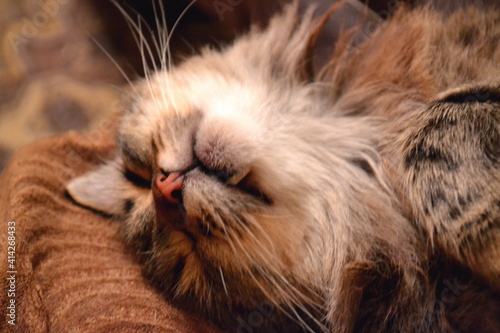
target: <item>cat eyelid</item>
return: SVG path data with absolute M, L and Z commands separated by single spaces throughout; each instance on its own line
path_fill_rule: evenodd
M 247 167 L 238 172 L 233 174 L 226 182 L 227 184 L 232 186 L 236 186 L 250 173 L 251 169 L 250 167 Z
M 203 172 L 209 175 L 211 175 L 218 179 L 221 183 L 232 186 L 236 186 L 250 173 L 251 169 L 250 167 L 246 167 L 238 171 L 214 171 L 201 164 L 200 163 L 200 167 Z
M 130 182 L 139 187 L 146 188 L 151 188 L 151 179 L 147 179 L 149 178 L 144 176 L 146 175 L 141 175 L 141 174 L 128 168 L 127 167 L 124 171 L 124 177 Z
M 238 171 L 229 172 L 219 171 L 218 172 L 211 170 L 202 164 L 200 164 L 199 167 L 201 171 L 208 175 L 212 176 L 218 180 L 218 181 L 227 186 L 237 188 L 242 191 L 257 198 L 269 206 L 272 202 L 271 199 L 266 194 L 261 191 L 252 179 L 252 168 L 248 166 L 243 168 Z

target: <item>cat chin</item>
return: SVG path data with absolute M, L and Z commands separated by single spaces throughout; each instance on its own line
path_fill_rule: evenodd
M 197 197 L 192 191 L 200 192 L 203 184 L 209 187 L 210 182 L 201 175 L 194 177 L 186 190 L 187 209 L 182 205 L 172 205 L 164 203 L 154 187 L 149 194 L 135 187 L 126 178 L 119 158 L 74 179 L 67 186 L 67 191 L 74 200 L 83 206 L 125 219 L 120 231 L 126 242 L 134 249 L 144 266 L 144 273 L 162 293 L 167 291 L 170 298 L 177 306 L 204 316 L 223 328 L 232 329 L 242 326 L 242 318 L 254 318 L 256 311 L 267 317 L 261 329 L 270 330 L 277 328 L 291 332 L 300 332 L 303 323 L 291 322 L 287 316 L 295 317 L 297 313 L 306 318 L 308 327 L 318 327 L 313 319 L 302 311 L 314 312 L 314 305 L 308 305 L 320 294 L 311 286 L 290 277 L 302 275 L 291 271 L 292 267 L 301 267 L 300 263 L 287 254 L 298 253 L 298 246 L 302 240 L 295 230 L 286 235 L 278 231 L 266 245 L 283 246 L 280 253 L 269 256 L 260 241 L 253 244 L 246 228 L 223 230 L 232 226 L 216 226 L 214 218 L 202 211 L 203 204 L 194 200 L 188 200 L 189 196 Z M 250 212 L 245 220 L 254 219 L 255 223 L 279 226 L 280 222 L 272 218 L 265 218 Z M 237 195 L 225 195 L 226 200 L 237 202 Z M 263 206 L 262 202 L 254 199 L 254 207 Z M 300 299 L 300 309 L 290 307 Z M 252 239 L 271 237 L 255 234 Z M 234 242 L 228 241 L 228 231 Z M 211 222 L 211 227 L 206 225 Z M 273 231 L 271 226 L 268 231 Z
M 293 311 L 303 311 L 290 306 L 300 300 L 300 308 L 313 312 L 313 300 L 320 303 L 318 290 L 314 290 L 312 279 L 303 278 L 303 266 L 298 257 L 305 236 L 298 227 L 283 234 L 283 226 L 290 223 L 289 214 L 266 211 L 265 203 L 232 189 L 227 189 L 208 176 L 196 171 L 191 175 L 187 175 L 183 204 L 173 205 L 165 201 L 154 187 L 148 199 L 144 199 L 143 207 L 136 202 L 123 228 L 129 242 L 136 250 L 143 261 L 145 274 L 159 290 L 167 293 L 174 303 L 189 310 L 201 313 L 221 326 L 233 329 L 241 323 L 236 318 L 246 318 L 259 309 L 268 309 L 270 318 L 266 323 L 267 327 L 288 325 L 288 331 L 300 331 L 297 323 L 284 324 L 289 321 L 281 310 L 294 317 Z M 239 212 L 232 216 L 226 216 L 224 211 L 232 204 L 239 207 L 231 207 Z M 237 224 L 236 215 L 241 223 L 248 221 L 244 226 Z M 149 221 L 141 221 L 145 216 L 149 216 Z M 315 328 L 314 321 L 307 325 Z
M 292 278 L 291 274 L 279 276 L 280 273 L 274 271 L 277 265 L 270 267 L 259 265 L 255 266 L 238 259 L 230 245 L 220 240 L 203 238 L 180 229 L 169 229 L 153 234 L 151 254 L 144 263 L 144 271 L 149 280 L 163 293 L 167 291 L 167 295 L 176 306 L 201 315 L 224 329 L 233 330 L 241 324 L 241 318 L 249 318 L 259 311 L 266 316 L 266 321 L 260 329 L 267 331 L 277 327 L 281 331 L 286 328 L 287 332 L 301 332 L 303 324 L 289 319 L 300 313 L 309 327 L 314 327 L 322 319 L 313 302 L 323 302 L 318 299 L 319 291 L 314 291 L 312 286 L 300 283 Z M 314 320 L 302 311 L 313 313 L 317 316 Z M 292 305 L 297 303 L 298 309 Z M 286 284 L 282 283 L 287 278 Z

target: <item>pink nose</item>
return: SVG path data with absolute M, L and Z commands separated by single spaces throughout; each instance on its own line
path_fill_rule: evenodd
M 159 191 L 166 201 L 172 204 L 179 204 L 181 200 L 181 192 L 183 184 L 184 176 L 182 173 L 176 172 L 172 172 L 166 176 L 163 174 L 158 175 L 155 182 L 157 187 Z

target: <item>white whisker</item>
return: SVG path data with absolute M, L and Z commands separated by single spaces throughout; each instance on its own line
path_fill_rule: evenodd
M 161 17 L 161 22 L 158 17 L 158 13 L 157 9 L 156 2 L 153 0 L 153 7 L 156 24 L 158 28 L 159 32 L 159 36 L 158 37 L 160 46 L 160 50 L 161 68 L 164 70 L 168 70 L 167 65 L 167 49 L 166 51 L 167 46 L 168 34 L 169 36 L 168 28 L 166 20 L 165 11 L 162 0 L 158 0 Z
M 93 36 L 89 35 L 88 36 L 99 48 L 108 58 L 118 70 L 136 94 L 138 93 L 136 88 L 135 86 L 130 79 L 123 69 L 113 57 L 110 53 L 110 52 L 106 50 L 102 44 L 97 41 Z
M 136 23 L 130 16 L 116 0 L 112 0 L 112 2 L 122 14 L 130 28 L 134 39 L 139 49 L 141 56 L 142 60 L 142 64 L 146 83 L 150 92 L 151 97 L 157 106 L 158 109 L 161 109 L 161 105 L 158 100 L 152 88 L 151 83 L 150 70 L 147 64 L 148 63 L 147 59 L 148 57 L 151 62 L 156 73 L 157 69 L 156 64 L 152 50 L 147 41 L 142 30 L 142 26 L 141 22 L 143 22 L 141 17 L 138 13 L 138 20 Z
M 169 32 L 162 0 L 158 0 L 160 13 L 161 13 L 161 21 L 159 18 L 156 0 L 152 0 L 155 20 L 158 31 L 158 42 L 155 38 L 155 44 L 157 45 L 159 58 L 160 62 L 160 70 L 161 70 L 167 73 L 170 69 L 167 66 L 167 41 Z M 161 75 L 162 80 L 164 80 L 165 86 L 169 89 L 161 89 L 162 96 L 165 106 L 169 100 L 173 105 L 176 110 L 175 100 L 172 96 L 171 90 L 169 84 L 169 74 Z M 168 95 L 168 100 L 167 97 L 167 93 Z
M 237 215 L 235 212 L 233 216 L 246 231 L 249 236 L 255 241 L 258 246 L 259 250 L 259 255 L 260 257 L 263 249 L 269 254 L 269 258 L 274 258 L 279 257 L 274 245 L 269 236 L 265 231 L 260 224 L 252 219 L 246 219 L 246 221 L 251 223 L 253 226 L 258 228 L 259 230 L 269 243 L 272 248 L 272 251 L 269 251 L 262 243 Z M 290 282 L 282 277 L 282 275 L 279 275 L 283 281 L 291 288 L 293 288 L 295 293 L 302 296 L 305 300 L 309 299 L 309 298 L 296 289 Z M 316 297 L 321 299 L 321 295 L 317 291 L 313 289 L 308 287 L 308 291 L 312 293 Z M 315 302 L 311 302 L 311 304 L 318 308 L 323 308 L 324 306 L 319 304 Z M 266 260 L 267 258 L 261 256 L 261 260 Z
M 274 244 L 268 234 L 261 225 L 252 219 L 246 219 L 246 221 L 250 223 L 253 227 L 257 228 L 265 238 L 268 243 L 270 246 L 272 251 L 271 256 L 276 256 L 277 254 Z M 262 243 L 260 242 L 249 228 L 240 218 L 237 214 L 233 214 L 234 217 L 241 227 L 245 228 L 245 229 L 250 236 L 260 245 L 262 245 Z M 266 247 L 262 246 L 260 247 L 263 249 Z
M 195 4 L 197 0 L 192 0 L 181 13 L 176 21 L 172 27 L 168 36 L 166 43 L 168 59 L 168 69 L 170 70 L 172 67 L 172 58 L 171 54 L 170 47 L 171 38 L 177 27 L 180 22 L 180 21 L 190 8 Z
M 266 280 L 281 291 L 281 295 L 285 296 L 280 300 L 286 303 L 288 307 L 295 315 L 295 316 L 290 315 L 286 309 L 280 304 L 268 293 L 267 288 L 263 287 L 262 285 L 254 275 L 250 268 L 245 266 L 245 268 L 256 284 L 271 302 L 281 311 L 286 316 L 309 331 L 314 333 L 314 330 L 312 330 L 296 311 L 294 308 L 296 306 L 300 307 L 305 310 L 300 302 L 298 302 L 293 296 L 290 300 L 291 295 L 284 290 L 275 280 L 271 279 L 269 273 L 263 270 L 263 268 L 257 263 L 254 268 L 258 269 L 262 277 L 266 278 Z M 253 261 L 252 257 L 238 239 L 239 238 L 235 238 L 235 239 L 243 253 L 247 256 L 249 260 Z M 311 315 L 311 319 L 322 328 L 322 330 L 326 331 L 326 327 L 324 325 Z
M 221 280 L 223 285 L 224 290 L 226 294 L 226 296 L 230 297 L 229 296 L 228 290 L 227 288 L 224 277 L 223 272 L 221 267 L 219 265 L 219 271 L 221 276 Z

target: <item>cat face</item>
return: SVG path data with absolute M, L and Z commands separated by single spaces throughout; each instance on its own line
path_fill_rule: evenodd
M 246 313 L 265 303 L 293 318 L 299 318 L 300 323 L 324 329 L 321 320 L 326 310 L 325 297 L 329 297 L 333 263 L 343 262 L 350 256 L 351 236 L 359 232 L 356 228 L 368 230 L 380 222 L 357 224 L 351 222 L 368 218 L 384 222 L 383 214 L 390 214 L 390 202 L 378 185 L 378 157 L 374 147 L 375 127 L 367 118 L 344 116 L 322 97 L 322 86 L 302 80 L 300 70 L 312 25 L 310 17 L 298 23 L 292 8 L 273 20 L 267 32 L 250 34 L 228 49 L 219 52 L 207 50 L 172 70 L 159 72 L 136 85 L 129 106 L 121 118 L 117 158 L 97 170 L 74 180 L 68 186 L 68 191 L 75 200 L 84 205 L 119 216 L 124 220 L 123 235 L 144 259 L 146 273 L 158 285 L 179 300 L 186 300 L 214 318 L 235 317 L 234 312 Z M 357 246 L 360 253 L 370 249 L 368 242 Z M 265 49 L 265 53 L 255 52 L 256 45 Z
M 289 270 L 302 254 L 298 250 L 306 234 L 307 222 L 302 212 L 310 197 L 312 177 L 304 173 L 295 159 L 300 159 L 301 152 L 292 148 L 291 144 L 303 144 L 284 122 L 284 115 L 294 116 L 290 110 L 299 102 L 290 97 L 287 101 L 273 99 L 266 91 L 272 88 L 262 80 L 251 78 L 244 82 L 227 74 L 227 68 L 212 69 L 209 55 L 205 55 L 202 62 L 191 61 L 170 73 L 162 73 L 151 80 L 157 90 L 145 92 L 133 107 L 134 111 L 123 118 L 120 132 L 121 152 L 124 168 L 137 175 L 151 175 L 145 179 L 151 183 L 156 218 L 152 222 L 157 232 L 162 235 L 153 245 L 168 251 L 177 251 L 182 243 L 182 249 L 195 247 L 195 254 L 182 252 L 183 260 L 190 261 L 190 265 L 185 265 L 182 281 L 187 285 L 177 285 L 184 293 L 200 282 L 199 273 L 210 266 L 220 282 L 222 273 L 227 287 L 232 285 L 232 274 L 260 274 L 261 267 L 274 266 Z M 179 185 L 174 199 L 161 183 L 162 178 L 168 179 L 173 174 L 177 174 Z M 137 133 L 133 126 L 139 123 L 151 124 L 147 132 Z M 128 142 L 140 145 L 145 153 L 144 160 Z M 284 238 L 282 231 L 288 228 L 293 230 Z M 224 56 L 213 55 L 215 61 L 223 61 Z M 166 96 L 167 100 L 157 100 L 158 96 Z M 214 281 L 206 281 L 208 287 Z M 169 243 L 179 244 L 172 247 Z M 292 253 L 298 256 L 291 258 Z
M 271 57 L 280 57 L 284 49 L 268 54 L 268 60 L 253 56 L 249 49 L 260 39 L 267 44 L 275 43 L 259 35 L 240 40 L 239 44 L 222 52 L 207 50 L 172 70 L 160 72 L 136 85 L 127 111 L 122 115 L 118 137 L 117 158 L 97 170 L 74 180 L 68 186 L 68 191 L 75 200 L 86 206 L 119 216 L 125 220 L 123 227 L 125 237 L 140 253 L 146 252 L 146 270 L 155 282 L 179 299 L 194 298 L 200 308 L 208 307 L 222 317 L 227 308 L 251 308 L 265 302 L 279 307 L 312 302 L 320 296 L 313 284 L 319 285 L 318 276 L 312 273 L 322 264 L 304 265 L 319 248 L 311 248 L 316 231 L 309 225 L 313 220 L 306 211 L 319 208 L 314 199 L 320 186 L 321 152 L 310 155 L 313 140 L 324 140 L 318 131 L 317 138 L 309 137 L 310 123 L 323 127 L 321 119 L 310 118 L 309 113 L 317 112 L 310 101 L 314 90 L 299 83 L 295 73 L 286 73 L 286 61 L 271 61 Z M 174 175 L 178 184 L 174 189 L 166 190 L 161 183 Z M 282 44 L 291 39 L 278 36 Z M 289 28 L 292 23 L 289 18 L 284 22 Z

